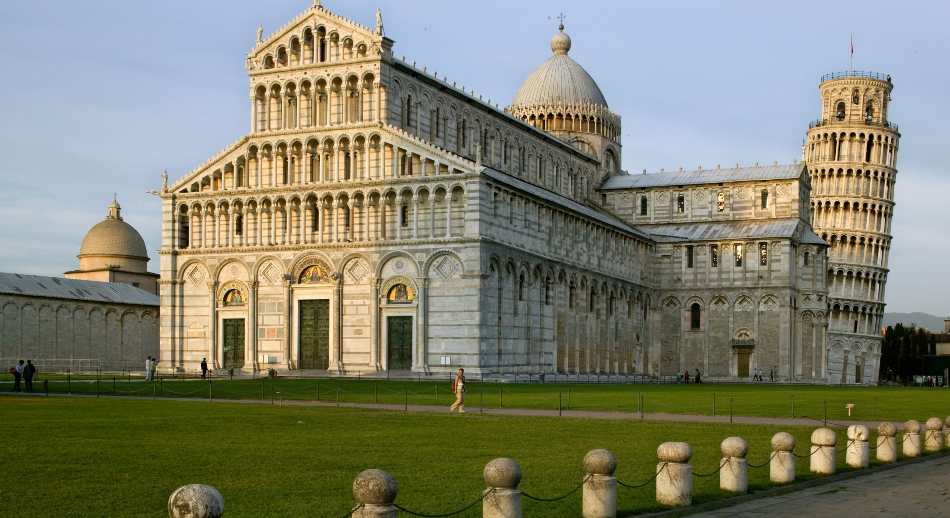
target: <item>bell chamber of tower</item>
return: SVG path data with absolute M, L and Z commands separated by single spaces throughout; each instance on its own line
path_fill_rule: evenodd
M 829 298 L 829 382 L 859 383 L 876 379 L 880 355 L 882 325 L 894 202 L 894 188 L 897 172 L 896 163 L 900 134 L 897 126 L 887 119 L 893 84 L 890 76 L 872 72 L 849 71 L 824 75 L 820 83 L 821 117 L 810 124 L 803 151 L 812 186 L 811 205 L 813 226 L 816 232 L 830 244 L 828 268 Z

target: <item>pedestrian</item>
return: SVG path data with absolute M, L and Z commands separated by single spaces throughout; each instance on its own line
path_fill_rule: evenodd
M 31 360 L 27 360 L 27 362 L 23 369 L 23 378 L 25 382 L 25 387 L 27 392 L 32 393 L 33 391 L 33 380 L 37 370 L 33 364 Z
M 146 382 L 151 381 L 151 366 L 152 358 L 149 354 L 146 359 L 145 364 L 145 380 Z
M 698 368 L 696 369 L 695 370 L 694 383 L 699 384 L 701 384 L 701 374 Z
M 11 372 L 14 376 L 14 392 L 21 392 L 21 381 L 23 373 L 24 367 L 24 360 L 19 360 L 15 367 L 11 369 Z
M 690 383 L 690 377 L 688 369 L 687 368 L 684 372 L 684 377 L 683 377 L 685 385 Z
M 775 372 L 774 366 L 771 370 L 770 368 L 770 382 L 774 382 L 775 381 L 774 370 Z
M 204 379 L 207 377 L 208 369 L 208 365 L 206 359 L 207 358 L 202 358 L 202 360 L 200 364 L 201 374 L 201 378 Z
M 456 410 L 460 413 L 465 413 L 464 406 L 464 389 L 465 381 L 464 370 L 463 368 L 459 368 L 456 373 L 451 386 L 452 391 L 455 395 L 455 401 L 450 407 L 450 413 Z
M 158 359 L 154 357 L 151 359 L 151 363 L 149 373 L 149 381 L 153 381 L 155 380 L 155 376 L 157 369 L 158 363 Z

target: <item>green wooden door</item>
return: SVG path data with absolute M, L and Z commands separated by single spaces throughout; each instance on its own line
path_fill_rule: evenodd
M 747 349 L 739 349 L 737 352 L 738 367 L 737 377 L 742 378 L 748 378 L 750 374 L 750 357 L 751 351 Z
M 300 351 L 299 368 L 304 369 L 329 369 L 329 300 L 323 299 L 317 300 L 303 300 L 299 302 L 299 347 Z
M 413 334 L 412 329 L 413 317 L 409 316 L 387 317 L 387 332 L 388 370 L 408 370 L 411 368 L 412 356 L 412 338 Z
M 245 363 L 245 328 L 244 319 L 224 319 L 223 322 L 224 331 L 223 336 L 223 365 L 225 369 L 233 368 L 238 369 L 243 368 Z

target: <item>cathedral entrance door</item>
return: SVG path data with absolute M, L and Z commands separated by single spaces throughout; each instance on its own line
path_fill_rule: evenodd
M 223 319 L 223 345 L 222 349 L 223 359 L 223 367 L 226 369 L 234 368 L 239 369 L 244 367 L 245 360 L 244 356 L 245 350 L 245 323 L 244 319 Z
M 329 369 L 329 300 L 325 299 L 299 300 L 299 369 Z
M 412 355 L 412 329 L 413 317 L 409 316 L 393 316 L 387 318 L 387 339 L 388 361 L 387 365 L 389 370 L 409 370 L 411 367 Z
M 747 349 L 737 349 L 737 366 L 738 368 L 737 377 L 742 378 L 748 378 L 750 374 L 750 363 L 751 351 Z

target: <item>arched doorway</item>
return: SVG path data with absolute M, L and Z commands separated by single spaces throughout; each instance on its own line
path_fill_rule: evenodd
M 409 370 L 412 366 L 413 331 L 413 316 L 407 315 L 387 315 L 386 320 L 387 370 Z M 386 306 L 410 305 L 415 303 L 416 297 L 414 289 L 406 283 L 398 283 L 389 288 L 386 293 Z

